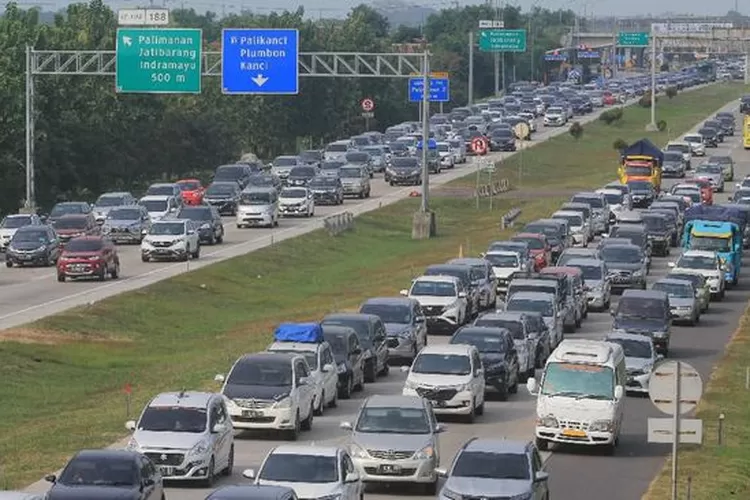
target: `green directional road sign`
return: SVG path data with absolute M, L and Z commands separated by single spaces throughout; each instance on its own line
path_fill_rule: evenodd
M 649 32 L 619 32 L 618 35 L 618 40 L 617 45 L 623 47 L 644 47 L 649 45 Z
M 201 93 L 202 58 L 202 29 L 143 29 L 121 28 L 117 30 L 116 51 L 116 93 Z
M 479 50 L 487 52 L 525 52 L 527 49 L 527 41 L 526 30 L 520 29 L 487 29 L 479 31 Z

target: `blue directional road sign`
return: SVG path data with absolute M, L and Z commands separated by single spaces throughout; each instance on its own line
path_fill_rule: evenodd
M 450 102 L 450 80 L 447 78 L 430 78 L 430 89 L 429 102 Z M 424 79 L 421 77 L 409 78 L 409 102 L 421 102 L 423 98 Z
M 437 141 L 434 139 L 430 138 L 429 140 L 428 138 L 428 150 L 433 150 L 437 149 Z M 417 144 L 416 148 L 418 149 L 416 150 L 422 150 L 423 146 L 423 141 L 420 140 Z
M 294 95 L 299 94 L 299 68 L 298 64 L 299 48 L 299 31 L 295 29 L 224 29 L 222 37 L 222 90 L 224 94 L 235 95 L 239 94 Z

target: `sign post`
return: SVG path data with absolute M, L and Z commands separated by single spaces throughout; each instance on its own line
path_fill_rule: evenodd
M 649 379 L 649 396 L 652 402 L 659 410 L 673 418 L 648 418 L 648 441 L 652 443 L 672 443 L 671 500 L 677 500 L 678 494 L 677 488 L 678 478 L 678 443 L 702 444 L 702 419 L 687 419 L 682 417 L 696 408 L 702 395 L 703 383 L 699 373 L 690 365 L 683 362 L 669 361 L 659 364 L 653 371 Z
M 182 29 L 118 28 L 116 42 L 116 62 L 115 77 L 117 93 L 145 93 L 149 94 L 170 93 L 201 93 L 202 57 L 202 29 Z
M 374 113 L 375 105 L 374 100 L 370 98 L 364 98 L 360 104 L 363 111 L 362 115 L 365 120 L 365 126 L 367 132 L 370 128 L 370 124 L 369 120 L 374 117 Z

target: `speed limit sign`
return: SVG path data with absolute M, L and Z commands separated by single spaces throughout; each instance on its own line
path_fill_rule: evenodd
M 370 112 L 374 110 L 375 106 L 375 105 L 374 101 L 370 98 L 364 98 L 361 102 L 361 106 L 362 110 L 366 112 Z

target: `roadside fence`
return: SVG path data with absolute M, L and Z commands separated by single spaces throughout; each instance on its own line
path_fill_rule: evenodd
M 510 191 L 511 187 L 508 179 L 501 179 L 501 180 L 479 186 L 475 191 L 474 196 L 477 198 L 484 198 L 497 195 L 503 193 Z
M 323 222 L 324 227 L 330 236 L 336 236 L 354 227 L 354 217 L 353 213 L 347 211 L 326 217 Z
M 520 216 L 522 211 L 519 207 L 512 209 L 501 217 L 501 229 L 511 228 L 514 226 L 516 219 Z

